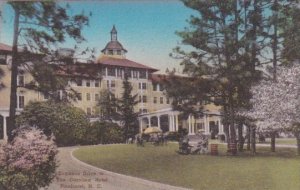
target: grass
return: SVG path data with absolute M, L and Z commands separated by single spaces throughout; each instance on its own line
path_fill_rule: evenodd
M 276 144 L 281 145 L 296 145 L 297 143 L 295 138 L 276 138 L 275 141 Z M 271 143 L 271 139 L 270 138 L 266 138 L 266 142 L 264 143 L 260 143 L 263 144 L 269 144 Z
M 170 143 L 166 146 L 155 147 L 149 144 L 144 147 L 137 147 L 134 145 L 114 145 L 87 147 L 80 148 L 74 152 L 74 156 L 87 163 L 110 171 L 138 177 L 172 185 L 186 187 L 198 190 L 204 190 L 208 189 L 219 190 L 254 190 L 269 190 L 300 190 L 300 158 L 296 156 L 296 149 L 284 148 L 277 148 L 277 153 L 270 153 L 268 147 L 258 147 L 258 152 L 256 156 L 252 156 L 248 151 L 237 156 L 227 156 L 225 146 L 219 144 L 219 156 L 203 155 L 179 155 L 175 152 L 178 148 L 177 143 Z

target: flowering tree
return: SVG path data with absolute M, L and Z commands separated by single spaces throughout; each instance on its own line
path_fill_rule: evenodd
M 279 67 L 277 73 L 277 81 L 269 80 L 263 80 L 257 85 L 251 88 L 251 92 L 253 95 L 251 102 L 253 107 L 249 111 L 243 112 L 243 116 L 244 115 L 255 120 L 257 127 L 263 130 L 273 131 L 275 130 L 282 129 L 292 131 L 295 135 L 297 139 L 298 150 L 298 154 L 300 154 L 300 104 L 299 100 L 300 90 L 300 65 L 296 64 L 293 64 L 287 67 Z
M 54 140 L 44 135 L 42 131 L 35 128 L 24 127 L 17 130 L 17 134 L 13 141 L 5 145 L 0 148 L 0 189 L 21 189 L 36 190 L 42 187 L 48 186 L 54 177 L 56 166 L 57 168 L 56 159 L 57 149 Z

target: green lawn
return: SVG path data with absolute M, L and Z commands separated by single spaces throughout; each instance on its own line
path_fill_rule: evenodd
M 220 156 L 202 155 L 178 155 L 175 151 L 179 146 L 174 143 L 170 143 L 166 146 L 160 147 L 155 147 L 149 144 L 144 147 L 137 147 L 134 145 L 114 145 L 87 147 L 80 148 L 74 152 L 74 156 L 83 161 L 92 165 L 111 171 L 173 185 L 186 187 L 198 190 L 204 190 L 208 189 L 217 190 L 268 190 L 300 190 L 300 157 L 296 157 L 296 149 L 282 148 L 277 148 L 277 153 L 270 153 L 268 147 L 264 148 L 258 148 L 258 155 L 252 156 L 246 152 L 235 157 L 226 155 L 224 146 L 219 147 Z

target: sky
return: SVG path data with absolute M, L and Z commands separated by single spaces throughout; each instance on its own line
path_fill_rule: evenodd
M 100 55 L 101 51 L 110 40 L 110 32 L 114 24 L 118 32 L 118 39 L 128 52 L 125 58 L 138 62 L 158 69 L 164 72 L 167 68 L 171 69 L 173 68 L 180 69 L 179 60 L 174 59 L 169 56 L 173 48 L 180 44 L 181 39 L 175 33 L 175 31 L 181 31 L 189 25 L 186 21 L 194 12 L 190 9 L 186 7 L 178 0 L 110 0 L 97 1 L 68 1 L 71 7 L 70 13 L 75 14 L 83 11 L 87 14 L 91 11 L 90 25 L 82 30 L 83 34 L 88 41 L 79 45 L 83 48 L 88 47 L 96 49 L 96 56 Z M 10 7 L 2 3 L 3 18 L 0 24 L 0 42 L 8 44 L 12 44 L 13 15 Z M 73 41 L 67 40 L 63 46 L 70 48 L 74 45 Z M 65 3 L 63 0 L 59 3 Z

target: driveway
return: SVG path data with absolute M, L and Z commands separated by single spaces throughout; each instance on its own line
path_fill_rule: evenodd
M 134 177 L 127 176 L 103 170 L 89 165 L 82 162 L 78 160 L 72 156 L 72 152 L 77 148 L 75 147 L 70 147 L 66 148 L 59 148 L 59 152 L 58 156 L 59 162 L 59 166 L 56 173 L 57 175 L 53 182 L 47 189 L 50 190 L 86 190 L 149 190 L 187 190 L 184 188 L 176 187 L 159 183 L 149 181 Z

